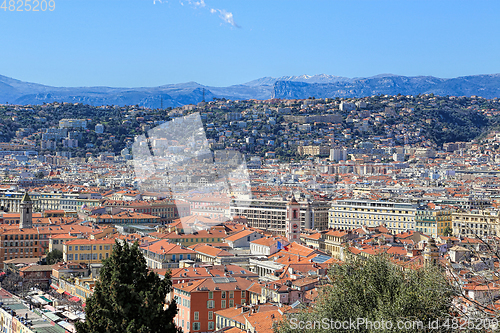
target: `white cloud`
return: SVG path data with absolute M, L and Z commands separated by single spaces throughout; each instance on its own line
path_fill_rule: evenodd
M 207 7 L 209 10 L 211 14 L 215 14 L 218 13 L 220 18 L 226 23 L 230 24 L 234 27 L 240 28 L 240 27 L 234 20 L 233 14 L 223 9 L 212 8 L 207 6 L 205 2 L 205 0 L 188 0 L 188 3 L 195 8 L 202 8 Z
M 234 20 L 233 14 L 231 12 L 227 12 L 226 10 L 215 9 L 211 9 L 210 12 L 213 14 L 218 12 L 219 13 L 219 17 L 225 22 L 235 27 L 240 28 L 240 27 Z
M 205 8 L 205 7 L 209 10 L 211 14 L 218 14 L 218 15 L 223 21 L 224 22 L 229 24 L 233 26 L 234 27 L 241 28 L 235 21 L 232 13 L 227 11 L 223 9 L 220 9 L 208 7 L 204 0 L 179 0 L 179 2 L 183 7 L 185 2 L 191 6 L 196 9 L 199 8 Z M 166 0 L 153 0 L 153 4 L 160 3 L 165 3 L 168 1 Z
M 189 0 L 189 3 L 194 6 L 197 7 L 205 7 L 206 5 L 204 0 L 195 1 Z

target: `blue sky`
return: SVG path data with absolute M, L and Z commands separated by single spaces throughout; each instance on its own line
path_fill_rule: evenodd
M 447 78 L 467 75 L 500 73 L 500 21 L 497 17 L 500 9 L 500 1 L 420 1 L 400 0 L 396 1 L 316 0 L 301 1 L 287 0 L 203 0 L 55 0 L 55 11 L 17 12 L 0 9 L 0 74 L 21 80 L 56 86 L 105 86 L 128 87 L 151 86 L 192 81 L 211 86 L 224 86 L 246 82 L 266 76 L 329 74 L 350 77 L 364 77 L 387 73 L 413 76 L 428 75 Z

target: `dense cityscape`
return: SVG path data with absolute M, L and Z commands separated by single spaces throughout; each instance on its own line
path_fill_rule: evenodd
M 240 100 L 218 99 L 166 109 L 153 109 L 137 106 L 91 106 L 78 103 L 54 103 L 39 105 L 0 105 L 0 209 L 1 327 L 23 327 L 23 332 L 76 332 L 75 323 L 85 320 L 86 301 L 92 297 L 103 264 L 118 244 L 137 244 L 149 270 L 173 282 L 164 306 L 178 305 L 173 324 L 184 332 L 273 332 L 278 328 L 275 323 L 302 309 L 315 308 L 323 292 L 331 283 L 328 271 L 352 259 L 384 255 L 403 271 L 439 266 L 459 292 L 452 299 L 458 318 L 495 318 L 500 305 L 498 278 L 499 259 L 496 250 L 500 235 L 499 192 L 500 152 L 499 99 L 426 95 L 381 95 L 359 98 Z M 152 154 L 139 161 L 141 149 Z M 187 136 L 167 136 L 179 129 Z M 166 136 L 158 130 L 168 128 Z
M 126 0 L 114 1 L 0 0 L 0 333 L 489 333 L 500 332 L 500 47 L 500 1 L 464 1 L 332 0 L 324 1 Z

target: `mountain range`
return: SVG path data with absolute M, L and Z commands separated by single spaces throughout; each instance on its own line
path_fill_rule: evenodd
M 0 75 L 0 103 L 6 103 L 23 105 L 62 102 L 80 103 L 94 105 L 138 105 L 152 108 L 165 107 L 174 107 L 190 104 L 195 104 L 203 100 L 209 101 L 215 98 L 224 98 L 234 100 L 280 98 L 302 99 L 312 97 L 320 98 L 349 97 L 361 97 L 381 94 L 394 95 L 414 95 L 430 93 L 443 96 L 480 96 L 486 98 L 500 97 L 500 74 L 478 75 L 449 78 L 439 78 L 431 76 L 419 76 L 413 77 L 385 74 L 364 78 L 349 78 L 323 74 L 317 75 L 285 76 L 277 78 L 265 77 L 242 84 L 225 87 L 216 87 L 206 86 L 193 82 L 170 84 L 154 87 L 124 88 L 102 87 L 55 87 L 21 81 Z

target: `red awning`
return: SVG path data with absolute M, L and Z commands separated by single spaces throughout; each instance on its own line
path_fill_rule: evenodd
M 80 300 L 81 299 L 75 296 L 68 299 L 73 302 L 79 302 Z
M 64 295 L 71 296 L 71 294 L 65 291 L 64 294 Z
M 83 302 L 82 307 L 85 307 L 86 305 L 86 303 L 84 303 Z

